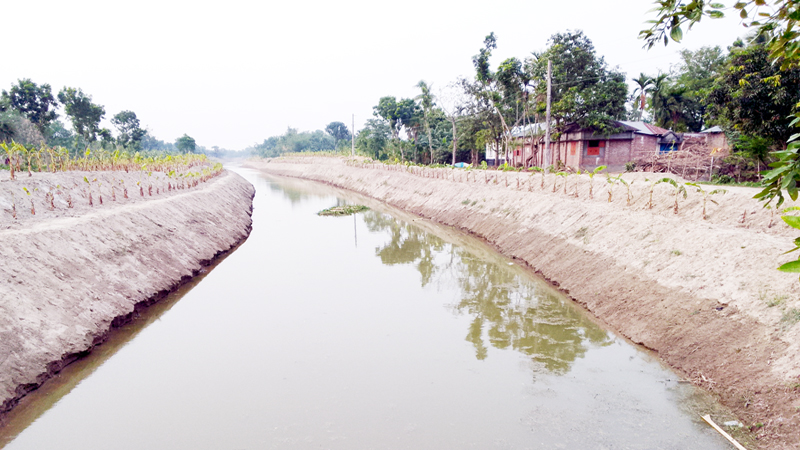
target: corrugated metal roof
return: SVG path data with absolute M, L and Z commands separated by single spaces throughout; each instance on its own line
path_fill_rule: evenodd
M 669 130 L 664 129 L 651 124 L 639 121 L 638 122 L 628 121 L 620 121 L 620 123 L 624 125 L 633 129 L 632 131 L 638 132 L 643 134 L 659 136 L 669 133 Z
M 712 127 L 701 131 L 701 133 L 720 133 L 724 131 L 718 126 L 714 126 Z

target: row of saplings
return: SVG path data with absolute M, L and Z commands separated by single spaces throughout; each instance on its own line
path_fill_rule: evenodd
M 77 191 L 92 208 L 97 203 L 104 204 L 104 193 L 107 200 L 117 201 L 118 196 L 129 199 L 129 186 L 119 172 L 134 173 L 138 179 L 128 181 L 134 191 L 141 197 L 157 195 L 166 192 L 191 188 L 208 181 L 221 173 L 223 169 L 220 163 L 213 164 L 203 155 L 165 155 L 143 156 L 139 154 L 97 152 L 94 156 L 88 148 L 83 157 L 72 157 L 62 148 L 28 148 L 16 143 L 9 144 L 2 142 L 0 147 L 6 154 L 5 163 L 9 166 L 10 178 L 14 182 L 10 190 L 10 202 L 5 202 L 13 218 L 17 219 L 18 195 L 27 197 L 31 215 L 36 215 L 36 205 L 34 201 L 37 192 L 44 192 L 44 206 L 52 212 L 60 204 L 68 208 L 74 208 L 73 192 Z M 45 178 L 23 182 L 17 176 L 26 169 L 30 178 L 34 172 L 59 172 L 76 171 L 91 172 L 83 177 L 83 182 L 77 181 L 80 175 L 70 180 L 72 187 L 63 186 Z M 18 186 L 24 182 L 27 186 Z
M 379 161 L 352 159 L 346 161 L 349 166 L 368 167 L 396 171 L 405 171 L 421 177 L 429 178 L 448 179 L 459 182 L 482 182 L 486 184 L 500 185 L 500 174 L 507 171 L 499 170 L 477 170 L 470 166 L 456 170 L 450 166 L 441 166 L 437 167 L 402 163 L 383 163 Z M 578 197 L 578 191 L 579 175 L 584 174 L 589 176 L 589 187 L 588 192 L 589 198 L 593 198 L 593 189 L 594 177 L 604 171 L 608 166 L 600 166 L 590 171 L 572 170 L 568 168 L 562 172 L 533 166 L 529 168 L 528 190 L 532 191 L 536 183 L 533 178 L 536 173 L 541 174 L 539 189 L 546 190 L 545 176 L 549 173 L 553 175 L 552 192 L 556 192 L 563 187 L 563 193 Z M 689 182 L 682 184 L 671 178 L 667 177 L 653 180 L 645 179 L 649 184 L 649 197 L 646 206 L 649 210 L 653 208 L 653 193 L 656 185 L 664 183 L 673 188 L 674 200 L 673 211 L 677 215 L 680 197 L 687 198 L 686 186 L 695 187 L 702 196 L 703 203 L 702 218 L 707 220 L 707 201 L 718 203 L 709 196 L 727 193 L 725 189 L 704 190 L 698 183 Z M 608 173 L 604 173 L 607 184 L 608 203 L 612 201 L 614 186 L 623 185 L 626 189 L 626 205 L 630 207 L 632 199 L 631 186 L 634 182 L 624 180 L 621 174 L 614 176 Z M 517 190 L 523 189 L 526 180 L 515 177 Z M 508 177 L 503 176 L 505 186 L 509 187 Z M 562 180 L 562 187 L 558 186 L 558 180 Z M 572 193 L 568 194 L 569 189 Z

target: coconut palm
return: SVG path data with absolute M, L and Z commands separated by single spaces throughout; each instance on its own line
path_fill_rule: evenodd
M 638 94 L 639 98 L 638 104 L 639 104 L 638 118 L 641 120 L 646 104 L 646 95 L 651 89 L 654 83 L 654 79 L 642 73 L 641 72 L 638 78 L 633 78 L 632 81 L 637 85 L 634 90 L 633 95 L 634 99 Z

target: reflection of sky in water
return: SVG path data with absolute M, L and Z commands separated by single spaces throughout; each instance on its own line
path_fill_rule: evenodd
M 385 214 L 369 211 L 363 214 L 364 222 L 372 233 L 388 233 L 390 238 L 384 246 L 376 249 L 376 254 L 385 265 L 410 264 L 416 266 L 423 287 L 430 284 L 447 285 L 460 291 L 460 299 L 453 307 L 455 313 L 473 316 L 466 338 L 474 347 L 476 356 L 480 361 L 488 357 L 487 344 L 499 349 L 512 349 L 530 356 L 548 370 L 557 373 L 565 373 L 575 359 L 583 356 L 587 350 L 586 341 L 599 345 L 607 345 L 610 341 L 608 334 L 553 291 L 526 279 L 514 268 L 480 258 L 414 226 L 400 222 Z

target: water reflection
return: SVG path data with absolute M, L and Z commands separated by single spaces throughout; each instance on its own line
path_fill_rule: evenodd
M 550 372 L 562 374 L 568 371 L 572 362 L 586 353 L 589 343 L 600 346 L 609 344 L 611 340 L 607 332 L 592 322 L 579 310 L 547 286 L 535 282 L 517 267 L 512 267 L 474 255 L 462 247 L 451 244 L 410 224 L 400 222 L 387 215 L 368 210 L 362 217 L 370 232 L 384 232 L 389 234 L 389 240 L 381 247 L 376 248 L 376 255 L 386 265 L 405 264 L 414 265 L 421 276 L 421 285 L 438 284 L 455 285 L 460 292 L 460 299 L 453 307 L 455 314 L 468 314 L 473 317 L 465 339 L 474 346 L 476 358 L 482 360 L 488 357 L 487 345 L 500 349 L 512 349 L 530 356 L 535 363 Z

